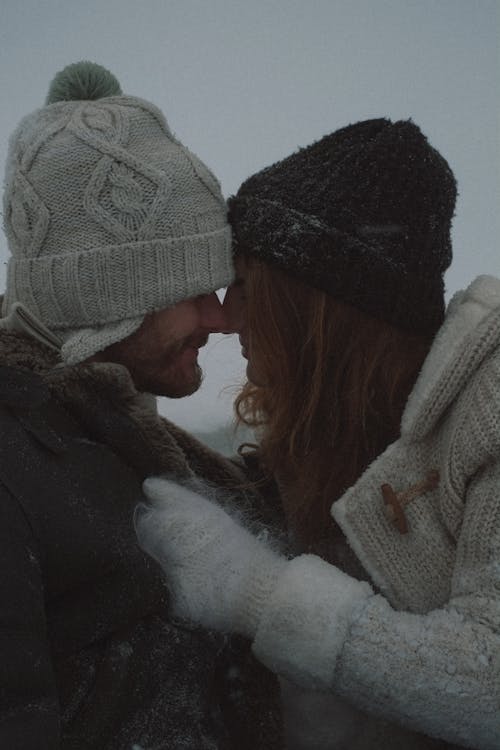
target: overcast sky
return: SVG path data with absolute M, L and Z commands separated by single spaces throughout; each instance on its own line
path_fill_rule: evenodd
M 171 0 L 15 0 L 0 0 L 0 161 L 4 164 L 8 137 L 21 117 L 43 103 L 52 76 L 70 62 L 88 58 L 107 66 L 119 78 L 124 92 L 151 100 L 163 110 L 175 134 L 215 170 L 226 196 L 234 192 L 246 176 L 348 123 L 372 117 L 412 118 L 445 156 L 456 174 L 460 193 L 454 225 L 454 260 L 447 277 L 448 295 L 480 273 L 500 274 L 499 230 L 500 168 L 499 152 L 500 4 L 497 0 Z M 198 397 L 170 407 L 178 420 L 204 427 L 223 418 L 230 400 L 215 398 L 228 361 L 230 382 L 241 371 L 234 342 L 218 342 L 207 349 L 208 382 Z M 7 243 L 0 237 L 0 283 L 3 288 Z

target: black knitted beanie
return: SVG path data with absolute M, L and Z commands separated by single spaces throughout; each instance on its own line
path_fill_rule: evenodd
M 432 333 L 439 327 L 444 315 L 444 273 L 452 259 L 450 232 L 456 197 L 456 183 L 450 167 L 413 122 L 376 119 L 349 125 L 248 178 L 229 202 L 229 215 L 237 252 L 255 256 L 363 311 L 414 333 Z

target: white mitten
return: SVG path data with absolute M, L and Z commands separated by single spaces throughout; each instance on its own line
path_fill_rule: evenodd
M 174 613 L 178 616 L 198 622 L 206 627 L 225 631 L 238 632 L 251 638 L 255 636 L 264 605 L 274 589 L 277 580 L 287 562 L 242 527 L 219 506 L 183 486 L 162 478 L 151 478 L 144 481 L 143 489 L 150 502 L 149 506 L 142 505 L 138 508 L 135 521 L 138 539 L 142 548 L 159 562 L 165 571 L 172 595 Z

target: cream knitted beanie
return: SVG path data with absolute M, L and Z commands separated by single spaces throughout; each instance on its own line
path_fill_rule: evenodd
M 11 138 L 6 174 L 4 198 L 4 223 L 11 255 L 2 313 L 7 316 L 17 301 L 62 341 L 61 357 L 68 362 L 80 361 L 137 330 L 146 314 L 228 285 L 233 277 L 230 231 L 226 221 L 226 209 L 218 181 L 202 162 L 173 136 L 161 112 L 149 102 L 122 94 L 118 82 L 108 71 L 92 63 L 83 62 L 70 65 L 57 75 L 50 88 L 47 105 L 24 118 Z

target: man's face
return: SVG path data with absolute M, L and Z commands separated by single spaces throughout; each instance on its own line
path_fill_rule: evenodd
M 139 329 L 127 338 L 110 346 L 95 358 L 101 361 L 110 361 L 122 364 L 128 369 L 136 387 L 140 391 L 173 398 L 183 397 L 194 393 L 201 385 L 202 373 L 197 361 L 198 349 L 206 344 L 210 333 L 223 331 L 228 329 L 225 313 L 215 293 L 182 301 L 175 306 L 147 315 Z

